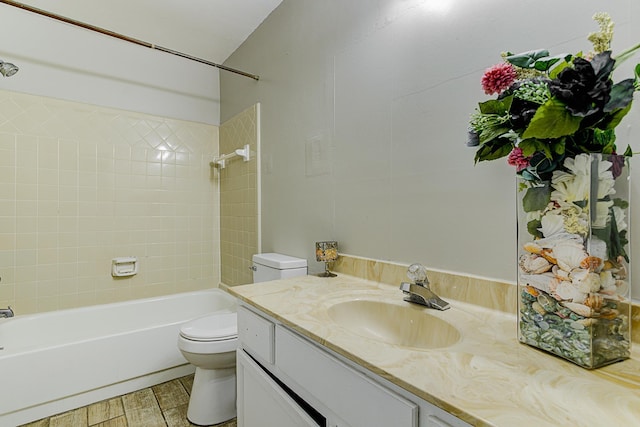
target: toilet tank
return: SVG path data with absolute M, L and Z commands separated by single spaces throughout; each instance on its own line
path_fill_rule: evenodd
M 261 254 L 254 254 L 252 259 L 253 263 L 252 267 L 253 273 L 253 283 L 261 282 L 280 279 L 284 279 L 297 276 L 303 276 L 307 274 L 307 260 L 277 253 L 263 253 Z

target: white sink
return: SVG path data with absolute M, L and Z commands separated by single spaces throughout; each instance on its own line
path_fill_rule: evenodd
M 332 321 L 344 328 L 358 335 L 390 344 L 411 348 L 426 349 L 432 349 L 448 347 L 460 340 L 460 333 L 456 328 L 446 321 L 429 313 L 430 309 L 411 304 L 400 305 L 379 301 L 357 299 L 338 303 L 328 308 L 328 314 Z

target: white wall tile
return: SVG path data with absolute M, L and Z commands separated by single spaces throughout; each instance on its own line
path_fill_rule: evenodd
M 0 306 L 9 304 L 22 314 L 217 286 L 219 282 L 218 240 L 211 225 L 218 222 L 216 183 L 203 175 L 203 159 L 209 159 L 217 150 L 217 130 L 214 126 L 150 116 L 0 90 L 0 106 L 12 104 L 19 112 L 8 113 L 0 130 L 0 231 L 0 252 L 11 256 L 0 256 L 0 275 L 2 279 Z M 110 275 L 111 257 L 138 256 L 142 270 L 135 278 L 115 280 Z M 190 242 L 197 242 L 197 251 L 192 258 L 182 248 Z M 183 232 L 189 223 L 198 223 L 198 228 L 190 236 Z M 179 187 L 176 177 L 179 169 L 181 175 Z

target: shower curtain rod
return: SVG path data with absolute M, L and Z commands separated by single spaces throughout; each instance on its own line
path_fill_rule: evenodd
M 86 29 L 129 42 L 135 44 L 181 57 L 215 67 L 219 69 L 237 74 L 257 80 L 259 80 L 259 76 L 219 64 L 184 53 L 150 43 L 124 35 L 73 19 L 59 15 L 22 3 L 9 0 L 0 0 L 0 2 L 18 8 L 50 18 Z

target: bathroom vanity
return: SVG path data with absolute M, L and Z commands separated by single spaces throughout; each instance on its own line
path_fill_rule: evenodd
M 340 274 L 337 278 L 303 277 L 228 288 L 229 292 L 240 299 L 238 318 L 239 349 L 237 355 L 238 395 L 238 426 L 243 427 L 270 426 L 385 427 L 535 426 L 579 425 L 583 426 L 634 425 L 640 417 L 640 362 L 636 351 L 630 359 L 592 372 L 518 343 L 515 335 L 516 319 L 514 315 L 450 299 L 451 309 L 441 312 L 405 302 L 399 287 Z
M 360 368 L 337 354 L 312 342 L 266 314 L 244 304 L 238 310 L 238 330 L 240 344 L 237 357 L 238 393 L 238 425 L 242 427 L 274 426 L 379 427 L 424 427 L 429 426 L 450 427 L 460 427 L 469 425 L 444 411 L 406 392 L 378 376 Z

